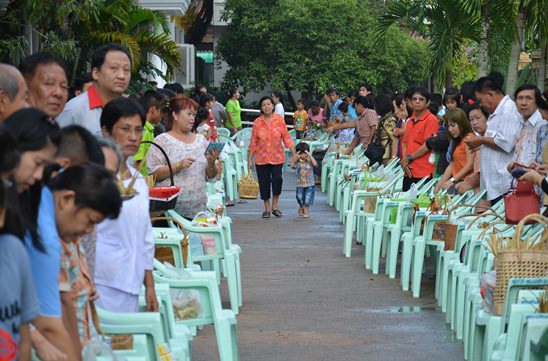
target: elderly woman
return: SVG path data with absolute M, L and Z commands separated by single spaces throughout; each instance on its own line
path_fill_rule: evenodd
M 135 176 L 133 188 L 136 192 L 133 198 L 124 201 L 119 217 L 114 220 L 104 220 L 97 228 L 95 271 L 95 284 L 100 297 L 96 303 L 101 307 L 112 312 L 137 312 L 139 308 L 139 296 L 143 283 L 146 289 L 146 306 L 148 311 L 158 311 L 158 303 L 155 293 L 152 272 L 153 268 L 154 246 L 151 224 L 148 211 L 149 205 L 148 185 L 138 171 L 128 162 L 128 158 L 134 155 L 139 148 L 145 122 L 145 113 L 138 103 L 122 97 L 109 102 L 103 110 L 100 121 L 103 135 L 112 138 L 121 149 L 124 158 L 117 176 L 127 188 Z
M 216 156 L 214 152 L 205 153 L 208 146 L 208 140 L 201 135 L 192 133 L 192 128 L 195 121 L 196 110 L 200 107 L 192 99 L 184 97 L 170 99 L 171 120 L 168 125 L 171 129 L 166 133 L 162 134 L 155 138 L 155 143 L 159 145 L 168 155 L 174 175 L 174 184 L 181 187 L 175 210 L 182 216 L 191 220 L 197 213 L 206 209 L 207 200 L 206 181 L 214 179 L 217 175 Z M 151 147 L 147 156 L 147 166 L 149 174 L 155 175 L 158 185 L 165 186 L 170 184 L 170 171 L 165 158 L 161 151 L 155 147 Z
M 274 107 L 274 102 L 272 98 L 266 96 L 262 98 L 259 103 L 262 115 L 255 119 L 252 130 L 251 139 L 248 152 L 248 164 L 249 172 L 251 172 L 254 156 L 261 198 L 264 202 L 264 211 L 261 218 L 270 218 L 270 209 L 275 217 L 281 217 L 282 213 L 278 208 L 278 202 L 282 189 L 282 169 L 285 159 L 285 153 L 282 144 L 291 150 L 292 155 L 295 155 L 294 145 L 283 118 L 279 115 L 273 113 Z M 272 207 L 270 206 L 271 186 L 273 195 L 272 202 Z

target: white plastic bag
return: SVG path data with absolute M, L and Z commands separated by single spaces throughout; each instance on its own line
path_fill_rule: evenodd
M 88 341 L 82 352 L 83 361 L 96 361 L 99 355 L 103 361 L 104 360 L 121 361 L 114 353 L 110 347 L 107 343 L 97 338 L 94 338 Z
M 198 318 L 201 314 L 201 301 L 199 292 L 197 290 L 189 289 L 180 289 L 172 287 L 170 289 L 170 296 L 172 303 L 175 318 L 177 321 Z M 164 274 L 167 278 L 181 280 L 192 278 L 191 274 L 184 269 L 176 268 L 167 263 L 163 263 L 166 268 Z
M 411 201 L 417 199 L 417 197 L 418 193 L 417 188 L 415 184 L 412 184 L 410 187 L 410 188 L 407 193 L 407 197 L 408 201 Z
M 171 288 L 170 291 L 171 299 L 175 318 L 177 321 L 198 318 L 201 314 L 201 308 L 200 295 L 197 290 L 189 289 L 181 289 Z

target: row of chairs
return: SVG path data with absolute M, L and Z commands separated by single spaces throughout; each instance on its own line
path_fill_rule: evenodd
M 116 350 L 115 354 L 130 361 L 162 361 L 161 351 L 164 345 L 168 346 L 174 358 L 181 361 L 192 361 L 191 341 L 204 326 L 213 325 L 215 332 L 219 357 L 220 361 L 235 361 L 239 360 L 236 316 L 243 305 L 243 299 L 240 264 L 241 248 L 232 242 L 232 220 L 225 214 L 218 218 L 217 224 L 206 227 L 197 226 L 171 209 L 164 214 L 167 225 L 160 227 L 153 227 L 153 235 L 156 247 L 169 248 L 173 256 L 173 266 L 168 266 L 155 259 L 153 272 L 156 292 L 160 307 L 157 313 L 145 312 L 144 288 L 140 300 L 142 312 L 125 314 L 109 312 L 101 309 L 97 310 L 102 330 L 108 335 L 127 334 L 134 335 L 133 349 L 127 350 Z M 223 175 L 220 181 L 208 184 L 208 208 L 214 208 L 225 203 L 227 198 L 237 199 L 237 181 L 247 169 L 240 147 L 237 147 L 232 139 L 221 136 L 227 144 L 221 155 L 223 163 Z M 179 291 L 192 291 L 199 301 L 199 313 L 187 319 L 179 319 L 173 309 L 172 294 Z M 223 309 L 220 290 L 220 286 L 223 279 L 227 281 L 230 309 Z M 193 251 L 201 247 L 200 241 L 205 238 L 212 241 L 207 250 Z M 108 360 L 103 355 L 97 360 Z
M 480 292 L 481 278 L 484 273 L 493 270 L 495 258 L 487 245 L 488 232 L 483 227 L 504 218 L 504 206 L 502 201 L 483 214 L 480 223 L 476 214 L 483 192 L 476 194 L 470 191 L 463 195 L 453 197 L 447 206 L 451 211 L 451 223 L 458 223 L 456 240 L 454 249 L 445 249 L 445 242 L 433 239 L 435 224 L 447 221 L 448 215 L 430 211 L 427 207 L 429 202 L 409 201 L 417 195 L 435 196 L 433 190 L 436 180 L 423 180 L 417 184 L 413 195 L 401 192 L 403 174 L 396 160 L 386 166 L 383 172 L 385 180 L 364 185 L 363 165 L 367 160 L 360 149 L 354 157 L 330 154 L 322 169 L 322 190 L 327 191 L 327 202 L 339 211 L 340 221 L 345 224 L 343 243 L 343 255 L 350 258 L 353 239 L 364 246 L 364 266 L 375 274 L 379 273 L 380 259 L 384 257 L 386 261 L 385 273 L 392 279 L 397 275 L 398 256 L 401 252 L 400 269 L 400 283 L 403 291 L 411 290 L 414 297 L 420 297 L 421 284 L 426 258 L 431 260 L 436 273 L 435 294 L 437 303 L 458 340 L 464 340 L 465 360 L 544 360 L 548 325 L 546 314 L 535 313 L 538 303 L 540 288 L 548 286 L 548 279 L 509 279 L 505 308 L 502 316 L 495 316 L 483 310 Z M 526 235 L 538 240 L 545 229 L 540 224 L 526 227 Z M 513 236 L 514 228 L 504 224 L 498 226 L 499 236 Z M 374 209 L 367 209 L 366 204 L 375 204 Z

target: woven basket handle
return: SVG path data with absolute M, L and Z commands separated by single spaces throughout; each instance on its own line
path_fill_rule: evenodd
M 164 149 L 159 145 L 158 144 L 151 141 L 144 140 L 140 142 L 143 143 L 150 144 L 158 148 L 164 156 L 166 160 L 167 164 L 170 174 L 170 182 L 171 182 L 170 186 L 174 186 L 174 179 L 172 166 L 168 156 Z
M 183 267 L 186 268 L 187 264 L 188 256 L 189 236 L 189 232 L 185 229 L 183 224 L 178 220 L 174 218 L 170 217 L 153 217 L 152 219 L 151 217 L 151 222 L 160 221 L 162 220 L 167 221 L 171 221 L 177 224 L 182 231 L 184 236 L 184 237 L 181 241 L 182 252 L 183 260 Z
M 467 229 L 468 229 L 477 221 L 482 218 L 489 216 L 493 216 L 501 221 L 500 223 L 505 223 L 505 222 L 504 218 L 500 216 L 500 215 L 493 211 L 487 211 L 485 212 L 480 214 L 474 213 L 476 214 L 471 214 L 468 216 L 475 216 L 475 218 L 468 224 Z
M 516 230 L 514 234 L 514 239 L 517 245 L 518 257 L 521 258 L 521 238 L 523 231 L 523 229 L 526 223 L 531 220 L 535 221 L 540 224 L 541 224 L 545 227 L 545 231 L 541 240 L 544 244 L 545 251 L 548 249 L 548 244 L 546 234 L 546 229 L 548 226 L 548 219 L 540 214 L 530 214 L 522 219 L 518 224 Z

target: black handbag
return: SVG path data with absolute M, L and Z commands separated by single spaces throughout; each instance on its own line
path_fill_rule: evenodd
M 381 132 L 384 127 L 385 118 L 381 122 L 381 123 L 376 130 L 373 141 L 368 145 L 364 153 L 364 155 L 368 158 L 369 162 L 369 166 L 372 166 L 377 163 L 381 164 L 386 150 L 385 145 L 379 144 L 381 137 Z M 391 142 L 387 143 L 391 145 Z
M 383 159 L 383 157 L 385 153 L 385 147 L 377 143 L 370 143 L 367 147 L 364 153 L 364 154 L 369 160 L 369 165 L 372 166 L 377 163 L 381 163 Z

